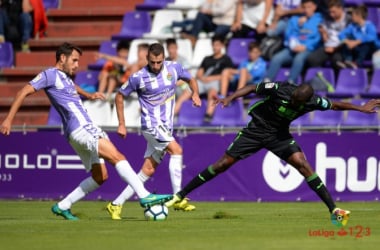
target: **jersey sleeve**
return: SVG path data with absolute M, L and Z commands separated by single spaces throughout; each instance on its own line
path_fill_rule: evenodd
M 54 82 L 49 80 L 47 73 L 44 71 L 42 72 L 41 72 L 32 79 L 29 83 L 34 87 L 34 89 L 38 91 L 38 90 L 46 88 L 54 84 Z
M 178 75 L 178 79 L 180 79 L 186 81 L 190 80 L 192 78 L 191 75 L 188 70 L 186 70 L 182 64 L 178 63 L 173 63 L 173 65 Z
M 129 96 L 132 92 L 137 90 L 137 85 L 138 87 L 140 80 L 141 82 L 141 78 L 138 72 L 134 74 L 120 87 L 119 92 L 124 96 Z
M 268 96 L 272 95 L 277 92 L 278 88 L 279 88 L 279 84 L 274 82 L 260 82 L 256 87 L 256 94 L 259 95 Z
M 319 110 L 323 111 L 331 109 L 332 105 L 332 102 L 327 98 L 319 96 L 314 96 L 312 99 L 312 103 L 314 111 L 315 110 Z

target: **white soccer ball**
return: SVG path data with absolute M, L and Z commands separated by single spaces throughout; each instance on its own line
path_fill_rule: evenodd
M 146 208 L 144 211 L 145 218 L 148 220 L 159 221 L 165 220 L 167 218 L 168 214 L 168 208 L 164 205 L 153 205 L 153 206 Z

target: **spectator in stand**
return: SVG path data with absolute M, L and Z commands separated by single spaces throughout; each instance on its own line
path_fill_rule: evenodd
M 340 69 L 337 65 L 337 62 L 342 60 L 341 49 L 340 45 L 339 34 L 343 29 L 345 29 L 351 20 L 351 17 L 346 13 L 343 5 L 341 0 L 331 0 L 328 4 L 329 13 L 329 17 L 325 19 L 319 27 L 319 31 L 323 40 L 324 46 L 320 47 L 309 55 L 307 59 L 307 65 L 311 67 L 322 67 L 329 60 L 336 72 Z
M 270 25 L 273 18 L 274 11 L 273 10 L 273 0 L 239 0 L 237 5 L 236 10 L 235 20 L 230 30 L 233 32 L 233 37 L 247 37 L 254 32 L 256 40 L 260 41 L 266 34 L 267 26 Z
M 309 55 L 312 52 L 321 45 L 321 36 L 318 30 L 318 26 L 322 21 L 322 15 L 316 11 L 317 5 L 314 0 L 302 0 L 302 7 L 304 14 L 300 16 L 295 16 L 290 18 L 285 34 L 284 46 L 286 47 L 274 55 L 269 66 L 266 76 L 266 80 L 273 80 L 282 66 L 286 64 L 291 64 L 290 74 L 288 78 L 288 82 L 296 83 L 303 69 L 306 59 Z
M 138 53 L 137 57 L 138 57 L 136 62 L 133 62 L 131 66 L 131 72 L 134 73 L 138 71 L 144 67 L 148 64 L 147 58 L 148 54 L 149 44 L 147 43 L 141 43 L 139 44 L 138 45 L 138 49 L 137 53 Z
M 375 46 L 378 39 L 377 34 L 376 27 L 371 21 L 367 20 L 368 11 L 366 5 L 362 5 L 354 8 L 352 12 L 352 23 L 347 26 L 339 35 L 339 37 L 343 45 L 342 50 L 342 54 L 343 60 L 336 63 L 342 68 L 357 68 L 362 66 L 365 59 L 370 57 L 375 51 Z
M 247 85 L 253 84 L 257 84 L 263 81 L 265 75 L 267 63 L 261 56 L 260 45 L 256 42 L 251 42 L 248 47 L 248 52 L 249 58 L 241 62 L 238 69 L 231 68 L 227 68 L 222 71 L 220 96 L 223 98 L 228 95 L 228 90 L 233 92 Z
M 284 33 L 286 29 L 289 18 L 294 15 L 302 14 L 301 1 L 302 0 L 278 0 L 276 1 L 275 2 L 275 6 L 273 19 L 271 24 L 267 29 L 266 35 L 270 37 L 281 36 L 284 34 Z
M 99 75 L 99 83 L 98 92 L 105 93 L 106 100 L 112 100 L 112 95 L 117 88 L 126 82 L 131 74 L 131 66 L 128 62 L 128 57 L 130 44 L 129 41 L 122 40 L 118 42 L 116 49 L 118 55 L 114 56 L 102 53 L 97 53 L 96 56 L 98 58 L 103 58 L 107 60 L 102 69 Z
M 226 36 L 229 32 L 234 19 L 236 4 L 237 0 L 206 0 L 200 9 L 195 19 L 192 24 L 192 28 L 190 34 L 184 33 L 181 34 L 183 38 L 190 39 L 193 45 L 194 46 L 199 34 L 201 31 L 212 32 L 217 36 Z
M 211 122 L 215 107 L 213 104 L 214 99 L 217 97 L 220 90 L 220 83 L 222 71 L 227 68 L 233 68 L 234 65 L 231 59 L 228 55 L 223 54 L 223 50 L 225 46 L 224 42 L 224 38 L 219 36 L 213 36 L 212 41 L 213 55 L 208 56 L 204 58 L 199 69 L 196 74 L 196 78 L 198 82 L 199 94 L 202 95 L 207 95 L 207 106 L 205 118 L 205 123 Z M 191 93 L 188 91 L 184 91 L 182 95 L 177 100 L 174 114 L 177 115 L 180 111 L 181 106 L 183 102 L 191 97 Z

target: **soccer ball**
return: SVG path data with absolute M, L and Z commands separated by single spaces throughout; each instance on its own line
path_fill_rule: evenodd
M 165 220 L 167 218 L 168 214 L 168 208 L 164 205 L 153 205 L 153 206 L 146 208 L 144 211 L 145 218 L 148 220 L 159 221 Z

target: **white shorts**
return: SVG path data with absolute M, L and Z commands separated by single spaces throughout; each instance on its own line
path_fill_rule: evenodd
M 212 89 L 216 90 L 219 94 L 220 88 L 220 82 L 218 80 L 212 81 L 205 83 L 199 80 L 198 79 L 198 84 L 199 94 L 207 94 L 211 88 Z
M 156 128 L 150 128 L 152 129 L 142 131 L 142 133 L 147 142 L 147 147 L 144 156 L 144 158 L 151 157 L 159 164 L 162 160 L 166 152 L 167 147 L 170 142 L 175 140 L 175 139 L 172 135 L 171 131 L 170 131 L 164 126 L 160 125 Z
M 79 128 L 72 132 L 69 137 L 69 142 L 80 158 L 85 167 L 86 171 L 88 172 L 92 169 L 92 165 L 95 164 L 104 163 L 104 159 L 99 157 L 98 152 L 98 146 L 99 138 L 108 138 L 107 134 L 103 131 L 97 126 L 92 124 L 88 124 Z
M 265 11 L 266 4 L 263 0 L 262 2 L 256 5 L 245 5 L 243 8 L 243 12 L 242 23 L 250 27 L 251 28 L 256 29 L 259 23 L 263 18 Z M 273 7 L 272 7 L 265 24 L 269 25 L 273 22 L 272 21 L 274 13 Z

